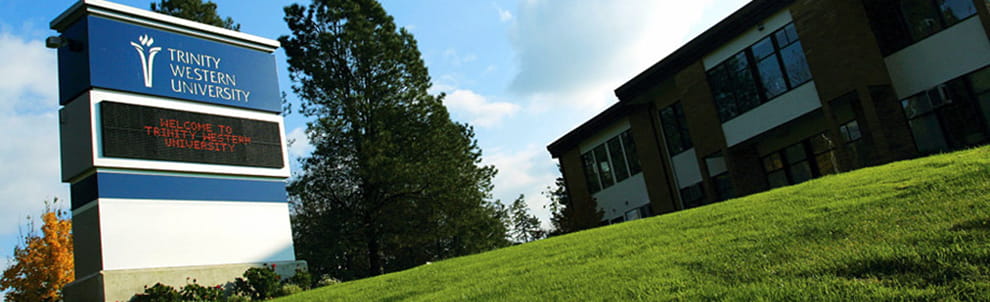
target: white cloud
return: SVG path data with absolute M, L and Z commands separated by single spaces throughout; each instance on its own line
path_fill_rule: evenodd
M 0 199 L 3 209 L 0 213 L 0 235 L 16 234 L 26 215 L 36 216 L 44 207 L 44 200 L 58 197 L 65 201 L 62 206 L 68 205 L 68 186 L 60 183 L 59 143 L 58 138 L 56 57 L 54 51 L 46 49 L 42 41 L 25 39 L 4 31 L 0 33 L 0 57 L 8 59 L 0 66 L 0 72 L 4 77 L 0 84 L 0 129 L 4 129 L 4 142 L 0 146 L 0 170 L 5 171 L 0 178 Z
M 293 129 L 289 134 L 288 132 L 287 139 L 289 143 L 288 152 L 291 161 L 309 155 L 315 148 L 310 142 L 304 126 Z
M 460 66 L 464 64 L 476 61 L 479 58 L 474 54 L 470 54 L 464 55 L 460 54 L 457 50 L 453 49 L 448 49 L 443 52 L 443 56 L 451 65 L 456 66 Z
M 607 0 L 589 0 L 577 2 L 531 0 L 521 2 L 509 36 L 515 50 L 519 71 L 508 88 L 513 92 L 530 98 L 536 108 L 566 106 L 598 111 L 615 100 L 613 90 L 685 43 L 706 10 L 715 4 L 715 0 L 677 1 L 634 0 L 617 1 Z M 724 1 L 719 1 L 718 5 L 725 5 Z
M 455 89 L 446 96 L 444 103 L 450 111 L 456 115 L 466 117 L 470 124 L 482 127 L 491 127 L 499 124 L 505 118 L 511 116 L 519 111 L 520 107 L 516 104 L 505 102 L 491 102 L 484 96 L 478 94 L 470 90 Z
M 512 20 L 513 16 L 511 12 L 502 8 L 496 4 L 494 6 L 498 14 L 500 22 L 508 22 Z
M 495 178 L 493 196 L 507 205 L 514 201 L 520 194 L 524 194 L 526 202 L 531 211 L 542 221 L 545 228 L 549 226 L 549 211 L 543 207 L 547 200 L 541 195 L 548 185 L 552 185 L 556 177 L 555 162 L 544 149 L 536 145 L 531 145 L 520 150 L 504 151 L 496 148 L 491 154 L 484 157 L 483 164 L 488 165 L 493 165 L 499 170 Z

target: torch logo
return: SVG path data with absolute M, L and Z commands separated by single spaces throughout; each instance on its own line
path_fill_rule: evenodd
M 148 35 L 143 35 L 138 38 L 140 43 L 130 42 L 130 43 L 138 53 L 140 57 L 142 70 L 143 74 L 144 84 L 148 88 L 152 87 L 153 63 L 156 54 L 161 51 L 161 47 L 150 47 L 154 42 L 153 38 L 148 37 Z M 148 47 L 146 55 L 145 48 Z

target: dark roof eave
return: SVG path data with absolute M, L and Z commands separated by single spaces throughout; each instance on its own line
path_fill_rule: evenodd
M 610 123 L 624 116 L 630 111 L 630 107 L 617 102 L 605 110 L 566 134 L 549 145 L 547 147 L 553 158 L 559 158 L 566 151 L 580 143 L 580 140 L 592 134 L 595 130 L 606 126 Z
M 624 115 L 630 111 L 630 102 L 643 92 L 648 90 L 651 86 L 680 71 L 699 60 L 706 54 L 746 31 L 758 22 L 796 1 L 794 0 L 753 0 L 663 59 L 650 67 L 613 91 L 620 101 L 550 144 L 546 147 L 554 158 L 558 158 L 565 152 L 576 145 L 596 129 Z

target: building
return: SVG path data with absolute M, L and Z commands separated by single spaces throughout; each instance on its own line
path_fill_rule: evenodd
M 983 144 L 990 140 L 990 0 L 754 0 L 615 90 L 620 101 L 549 145 L 548 151 L 560 162 L 572 202 L 595 202 L 605 213 L 603 223 L 612 223 L 681 210 L 804 181 L 824 175 Z

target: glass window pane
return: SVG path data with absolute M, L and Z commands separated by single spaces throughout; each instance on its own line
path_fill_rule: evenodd
M 937 0 L 943 19 L 946 23 L 947 26 L 954 24 L 977 13 L 972 0 Z
M 823 133 L 810 137 L 809 141 L 811 145 L 813 155 L 814 154 L 818 154 L 829 150 L 833 148 L 833 142 Z
M 812 171 L 810 165 L 807 161 L 802 161 L 794 164 L 789 167 L 789 171 L 791 172 L 791 178 L 794 184 L 801 183 L 808 180 L 812 178 Z
M 616 182 L 619 182 L 629 177 L 629 175 L 621 144 L 620 139 L 618 136 L 608 141 L 607 145 L 612 163 L 614 167 Z
M 902 101 L 902 106 L 904 110 L 905 116 L 908 118 L 913 118 L 931 111 L 933 108 L 927 93 L 922 93 L 920 94 Z
M 804 145 L 799 143 L 789 147 L 784 150 L 784 156 L 788 163 L 792 164 L 806 159 L 807 155 L 805 150 Z
M 857 121 L 853 120 L 843 126 L 845 130 L 844 132 L 846 141 L 849 142 L 857 140 L 861 138 L 861 133 Z
M 777 41 L 778 45 L 782 48 L 794 42 L 798 41 L 798 37 L 796 31 L 796 29 L 793 23 L 786 26 L 775 34 Z
M 943 107 L 938 114 L 941 118 L 945 132 L 946 143 L 953 149 L 959 149 L 965 147 L 974 146 L 987 140 L 987 134 L 978 110 L 970 102 Z
M 725 159 L 721 152 L 718 152 L 705 158 L 705 164 L 708 170 L 709 175 L 718 175 L 727 172 L 727 168 L 726 164 Z
M 663 134 L 667 141 L 667 150 L 670 151 L 670 155 L 673 156 L 688 149 L 683 144 L 684 140 L 681 136 L 681 127 L 679 124 L 680 120 L 677 116 L 677 113 L 674 109 L 674 105 L 660 110 L 660 122 L 663 126 Z
M 639 159 L 637 153 L 635 141 L 633 139 L 630 131 L 624 131 L 620 136 L 622 141 L 629 170 L 630 175 L 635 175 L 641 171 L 641 167 Z
M 982 114 L 984 121 L 987 126 L 987 130 L 990 130 L 990 92 L 978 96 L 978 102 L 981 109 Z
M 834 151 L 828 151 L 830 152 L 823 153 L 816 156 L 816 163 L 820 174 L 825 175 L 837 173 L 837 165 L 835 156 Z
M 604 143 L 593 150 L 594 154 L 597 164 L 596 166 L 598 170 L 599 174 L 599 179 L 601 180 L 602 188 L 607 188 L 613 185 L 614 181 L 612 169 L 608 159 L 608 158 Z
M 931 0 L 902 0 L 900 9 L 912 38 L 916 41 L 920 40 L 942 29 L 941 23 L 938 20 L 938 14 L 935 8 L 932 4 Z
M 701 183 L 698 183 L 691 186 L 684 188 L 680 190 L 681 197 L 684 204 L 685 208 L 691 208 L 699 206 L 703 204 L 704 191 Z
M 601 190 L 599 183 L 594 157 L 591 151 L 582 155 L 583 168 L 586 181 L 588 188 L 591 193 L 595 193 Z
M 625 215 L 625 220 L 628 221 L 639 219 L 641 218 L 640 214 L 640 209 L 636 208 L 638 209 L 633 209 L 626 212 Z
M 783 168 L 783 162 L 781 157 L 779 153 L 774 153 L 764 158 L 764 165 L 765 171 L 769 172 Z
M 779 63 L 776 55 L 771 55 L 771 56 L 758 63 L 757 66 L 761 82 L 764 89 L 766 99 L 770 99 L 787 91 L 788 89 Z
M 981 94 L 985 92 L 990 91 L 990 68 L 985 68 L 976 72 L 975 72 L 968 76 L 974 92 L 977 94 Z
M 794 88 L 810 80 L 811 80 L 811 74 L 800 42 L 795 42 L 795 43 L 782 49 L 781 50 L 781 59 L 783 60 L 785 69 L 792 88 Z
M 910 120 L 909 125 L 911 129 L 919 152 L 926 154 L 948 151 L 948 146 L 943 136 L 940 123 L 934 114 L 930 114 Z
M 786 173 L 783 169 L 778 171 L 774 172 L 768 174 L 768 180 L 770 188 L 776 188 L 785 186 L 789 184 Z
M 713 182 L 715 186 L 718 199 L 719 201 L 726 200 L 736 197 L 734 195 L 734 190 L 728 173 L 724 173 L 713 178 Z
M 775 50 L 771 37 L 767 37 L 753 45 L 751 48 L 754 56 L 758 60 L 760 60 L 774 54 Z

